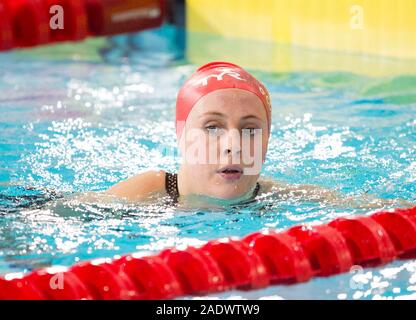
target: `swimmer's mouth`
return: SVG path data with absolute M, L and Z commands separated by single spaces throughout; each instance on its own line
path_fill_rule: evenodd
M 237 166 L 227 166 L 222 168 L 217 171 L 221 176 L 222 177 L 227 180 L 237 180 L 241 177 L 243 173 L 243 169 Z

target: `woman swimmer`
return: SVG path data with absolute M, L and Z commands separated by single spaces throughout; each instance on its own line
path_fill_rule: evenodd
M 219 199 L 234 203 L 249 200 L 260 194 L 270 193 L 280 197 L 296 197 L 339 205 L 345 204 L 363 208 L 374 208 L 386 205 L 413 206 L 406 201 L 368 198 L 357 199 L 347 198 L 333 191 L 310 185 L 292 185 L 270 180 L 259 179 L 261 168 L 265 160 L 270 135 L 271 119 L 271 106 L 269 93 L 264 85 L 242 68 L 234 64 L 225 62 L 213 62 L 202 66 L 188 79 L 179 92 L 176 105 L 176 132 L 182 161 L 178 174 L 162 171 L 150 171 L 136 175 L 111 187 L 104 194 L 132 201 L 141 201 L 168 196 L 174 202 L 182 202 L 195 196 L 210 199 Z

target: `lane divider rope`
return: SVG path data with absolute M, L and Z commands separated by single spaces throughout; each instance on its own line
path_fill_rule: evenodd
M 27 274 L 10 274 L 0 277 L 0 299 L 57 299 L 61 300 L 76 299 L 127 299 L 169 299 L 189 295 L 201 295 L 221 292 L 233 289 L 245 290 L 263 288 L 274 284 L 290 284 L 308 281 L 314 277 L 325 277 L 349 271 L 353 266 L 358 265 L 365 267 L 382 265 L 396 259 L 409 259 L 416 258 L 416 207 L 409 209 L 397 209 L 373 213 L 369 215 L 338 218 L 326 224 L 294 226 L 283 232 L 268 230 L 253 233 L 240 239 L 234 238 L 215 239 L 199 247 L 168 248 L 156 255 L 144 256 L 138 253 L 112 259 L 99 259 L 81 262 L 71 267 L 55 267 L 37 270 Z

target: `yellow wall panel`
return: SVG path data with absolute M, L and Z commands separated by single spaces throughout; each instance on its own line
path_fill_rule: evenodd
M 416 0 L 230 0 L 187 0 L 188 57 L 197 63 L 214 59 L 229 59 L 259 69 L 277 71 L 304 70 L 342 70 L 375 74 L 413 72 L 416 68 Z

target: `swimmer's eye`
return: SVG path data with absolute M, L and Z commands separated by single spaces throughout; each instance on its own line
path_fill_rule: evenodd
M 205 128 L 211 136 L 212 135 L 217 135 L 221 134 L 222 130 L 218 126 L 214 125 L 208 125 L 210 126 L 206 126 Z
M 257 135 L 257 134 L 261 133 L 261 129 L 257 128 L 246 128 L 242 130 L 243 135 L 246 134 L 250 135 L 251 136 Z

